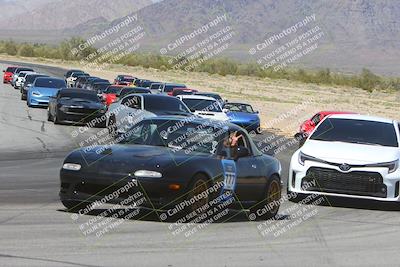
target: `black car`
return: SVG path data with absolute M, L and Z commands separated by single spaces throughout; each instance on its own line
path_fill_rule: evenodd
M 27 93 L 29 89 L 29 87 L 31 87 L 34 82 L 36 78 L 41 77 L 49 77 L 48 75 L 42 74 L 28 74 L 25 79 L 25 81 L 23 85 L 20 90 L 21 94 L 21 100 L 26 100 L 27 98 Z
M 88 86 L 86 89 L 91 90 L 97 92 L 98 95 L 101 95 L 111 84 L 107 82 L 97 82 Z
M 116 94 L 117 98 L 122 98 L 127 95 L 130 94 L 151 94 L 151 93 L 150 89 L 146 88 L 136 87 L 124 87 Z
M 111 84 L 110 83 L 109 81 L 105 79 L 97 78 L 91 79 L 89 78 L 82 86 L 83 89 L 88 89 L 90 90 L 93 84 L 96 83 L 100 83 L 102 82 L 107 83 Z
M 71 76 L 72 73 L 84 73 L 84 71 L 77 69 L 70 69 L 72 70 L 68 70 L 64 75 L 65 79 L 66 79 Z
M 52 121 L 56 124 L 64 122 L 70 122 L 78 124 L 90 124 L 90 126 L 105 126 L 105 117 L 106 107 L 102 101 L 98 97 L 96 92 L 75 88 L 60 89 L 55 96 L 50 98 L 48 110 L 48 121 Z
M 204 92 L 197 92 L 193 94 L 202 96 L 211 97 L 215 99 L 223 105 L 225 101 L 224 101 L 220 95 L 216 93 Z
M 74 87 L 77 88 L 82 88 L 83 84 L 85 84 L 88 80 L 97 78 L 99 77 L 89 76 L 80 76 L 82 77 L 78 77 L 75 81 Z
M 185 212 L 191 212 L 205 206 L 212 201 L 232 196 L 231 208 L 249 209 L 264 218 L 273 216 L 278 212 L 281 193 L 281 183 L 280 176 L 281 166 L 278 160 L 259 151 L 245 130 L 230 123 L 216 123 L 210 120 L 198 118 L 187 119 L 170 116 L 145 119 L 137 124 L 119 140 L 119 144 L 85 147 L 74 151 L 65 158 L 60 174 L 61 184 L 59 196 L 64 206 L 69 209 L 82 209 L 96 201 L 120 204 L 139 191 L 146 199 L 140 206 L 167 211 L 169 215 L 185 207 Z M 239 138 L 234 146 L 231 142 L 233 136 Z
M 150 80 L 144 79 L 137 79 L 134 84 L 136 87 L 149 88 L 150 88 L 151 84 L 156 83 L 156 82 Z

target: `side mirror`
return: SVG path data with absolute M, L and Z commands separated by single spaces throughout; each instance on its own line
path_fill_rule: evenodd
M 253 113 L 258 114 L 259 114 L 259 111 L 256 111 Z
M 3 73 L 5 73 L 5 70 L 3 70 Z
M 236 160 L 240 158 L 249 156 L 250 154 L 249 150 L 246 147 L 240 146 L 238 147 L 237 148 L 236 155 L 235 160 Z
M 225 108 L 221 110 L 225 113 L 228 113 L 229 111 L 230 110 Z

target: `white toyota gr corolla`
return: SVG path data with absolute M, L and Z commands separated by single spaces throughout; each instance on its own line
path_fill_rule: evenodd
M 383 201 L 400 201 L 399 193 L 400 173 L 399 165 L 400 157 L 400 123 L 389 119 L 350 114 L 352 115 L 333 115 L 325 118 L 309 137 L 301 148 L 295 152 L 291 159 L 288 186 L 288 193 L 313 194 L 378 200 Z

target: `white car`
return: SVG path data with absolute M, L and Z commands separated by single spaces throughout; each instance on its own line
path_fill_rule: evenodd
M 181 116 L 188 117 L 193 115 L 185 104 L 177 98 L 158 94 L 159 95 L 149 94 L 130 94 L 125 96 L 118 101 L 111 104 L 106 114 L 106 125 L 111 134 L 117 134 L 126 133 L 134 125 L 144 119 L 159 116 Z
M 82 72 L 72 72 L 70 76 L 66 78 L 67 87 L 74 87 L 75 83 L 76 80 L 78 76 L 83 76 L 81 75 L 89 76 L 89 74 Z
M 288 184 L 288 193 L 312 194 L 384 201 L 400 201 L 399 193 L 400 173 L 399 165 L 400 157 L 400 141 L 399 122 L 388 119 L 352 114 L 332 115 L 325 118 L 307 139 L 302 147 L 293 154 L 290 165 Z
M 21 71 L 17 77 L 17 80 L 16 78 L 14 88 L 19 89 L 20 89 L 25 81 L 26 75 L 31 74 L 37 73 L 33 71 Z
M 229 121 L 229 117 L 223 109 L 219 101 L 211 97 L 204 96 L 198 95 L 178 95 L 177 98 L 184 102 L 188 107 L 194 114 L 204 118 L 212 119 L 222 121 Z
M 19 67 L 17 68 L 16 68 L 14 72 L 12 77 L 11 84 L 15 89 L 15 83 L 18 77 L 20 72 L 23 71 L 30 71 L 34 72 L 34 70 L 30 68 L 23 67 Z

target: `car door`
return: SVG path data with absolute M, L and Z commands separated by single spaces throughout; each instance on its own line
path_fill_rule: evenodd
M 249 138 L 247 134 L 239 131 L 236 135 L 242 135 L 238 142 L 238 146 L 247 148 L 249 152 L 248 156 L 238 158 L 235 162 L 237 175 L 236 188 L 235 192 L 237 197 L 239 201 L 244 202 L 253 200 L 258 197 L 262 197 L 264 189 L 262 185 L 265 184 L 265 180 L 262 178 L 261 171 L 261 165 L 257 157 L 254 156 L 250 143 Z

